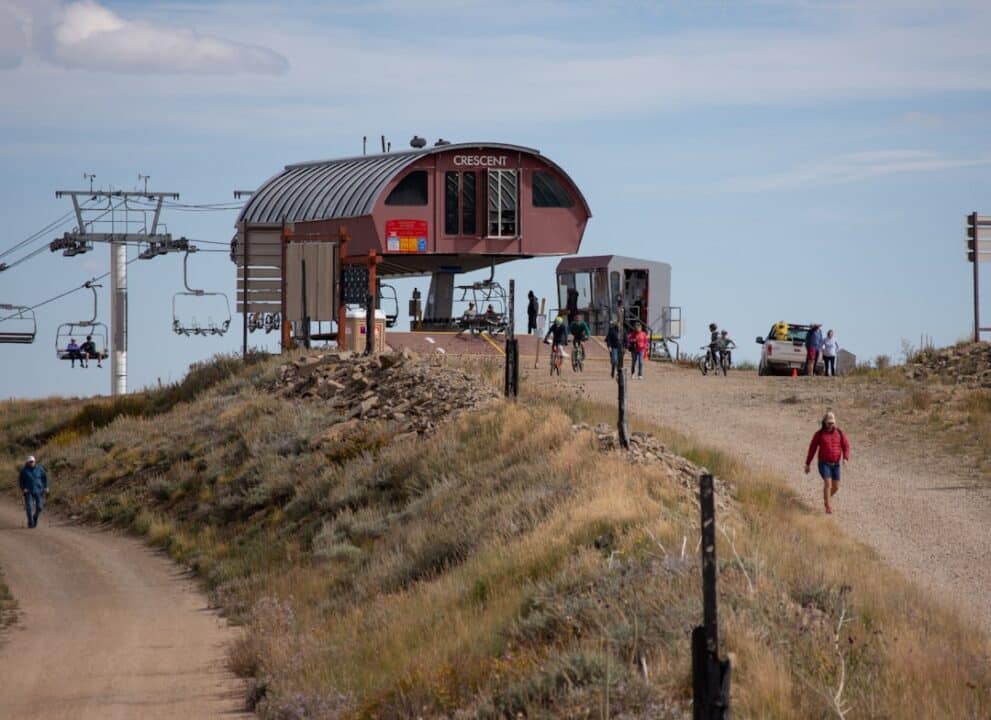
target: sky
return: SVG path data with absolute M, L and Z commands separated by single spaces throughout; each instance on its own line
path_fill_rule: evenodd
M 373 145 L 382 134 L 399 150 L 414 136 L 509 143 L 537 148 L 573 176 L 593 210 L 579 253 L 632 255 L 672 264 L 672 304 L 681 306 L 686 326 L 681 346 L 691 352 L 706 342 L 708 322 L 727 329 L 740 347 L 735 359 L 756 361 L 760 353 L 753 340 L 777 320 L 822 323 L 861 361 L 885 354 L 899 361 L 906 344 L 950 344 L 973 335 L 972 267 L 964 259 L 965 214 L 975 210 L 991 214 L 991 44 L 991 4 L 977 0 L 861 0 L 594 1 L 350 0 L 339 2 L 153 2 L 0 0 L 0 254 L 10 265 L 73 227 L 63 224 L 8 253 L 71 209 L 55 190 L 95 187 L 106 189 L 148 188 L 179 193 L 182 204 L 231 204 L 234 189 L 253 189 L 289 163 L 359 154 L 363 135 Z M 129 389 L 179 380 L 192 362 L 240 349 L 239 331 L 217 338 L 184 338 L 171 333 L 173 294 L 183 289 L 181 255 L 129 264 Z M 35 345 L 0 345 L 0 398 L 108 394 L 110 369 L 72 369 L 54 358 L 56 326 L 91 315 L 92 298 L 82 289 L 37 309 L 38 335 Z M 109 248 L 99 248 L 71 259 L 46 250 L 0 273 L 0 303 L 36 305 L 109 270 Z M 162 216 L 168 231 L 216 251 L 231 239 L 236 210 L 198 212 L 173 207 Z M 191 285 L 234 295 L 235 269 L 225 252 L 202 252 L 190 258 Z M 540 259 L 499 266 L 495 278 L 553 299 L 555 259 Z M 253 334 L 250 344 L 275 350 L 275 335 Z M 107 282 L 99 293 L 99 315 L 109 318 Z M 397 284 L 402 302 L 415 284 L 425 291 L 427 280 Z M 991 326 L 991 291 L 984 292 L 982 310 Z

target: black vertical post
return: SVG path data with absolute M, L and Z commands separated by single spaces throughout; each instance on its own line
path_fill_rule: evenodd
M 519 378 L 519 363 L 518 342 L 515 336 L 514 328 L 515 300 L 515 280 L 510 279 L 509 283 L 508 306 L 508 320 L 506 333 L 505 358 L 504 395 L 508 398 L 518 398 Z
M 693 629 L 692 637 L 693 703 L 693 720 L 724 720 L 729 716 L 730 666 L 729 661 L 720 661 L 718 655 L 718 631 L 716 581 L 717 577 L 714 490 L 714 483 L 712 474 L 703 474 L 700 479 L 701 531 L 703 599 L 703 624 Z
M 618 434 L 620 445 L 625 449 L 629 449 L 629 436 L 627 416 L 626 379 L 624 367 L 624 358 L 626 350 L 626 339 L 625 324 L 622 319 L 623 315 L 622 303 L 620 301 L 617 310 L 620 347 L 618 353 L 618 359 L 616 371 L 618 400 Z
M 979 279 L 980 245 L 979 236 L 978 215 L 975 210 L 968 219 L 973 232 L 973 241 L 974 253 L 972 262 L 973 266 L 974 311 L 974 343 L 980 343 L 980 325 Z
M 306 263 L 305 256 L 301 260 L 301 318 L 303 342 L 305 348 L 310 350 L 310 322 L 308 314 L 307 301 L 307 292 Z M 303 244 L 303 251 L 305 255 L 306 244 Z

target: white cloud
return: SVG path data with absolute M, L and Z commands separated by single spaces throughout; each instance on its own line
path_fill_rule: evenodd
M 977 167 L 991 165 L 991 154 L 969 159 L 946 157 L 929 151 L 893 149 L 850 153 L 818 161 L 783 172 L 765 175 L 736 178 L 727 182 L 726 190 L 740 192 L 762 192 L 784 190 L 800 187 L 836 185 L 859 182 L 897 174 L 944 171 L 958 168 Z
M 267 48 L 200 34 L 193 28 L 126 19 L 94 0 L 82 0 L 65 4 L 43 0 L 0 0 L 0 41 L 5 49 L 0 50 L 0 68 L 16 67 L 28 52 L 32 51 L 45 61 L 67 68 L 104 72 L 139 74 L 282 74 L 288 70 L 288 61 L 281 55 Z

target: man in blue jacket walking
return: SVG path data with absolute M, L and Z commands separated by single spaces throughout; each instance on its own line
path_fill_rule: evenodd
M 38 519 L 43 509 L 43 496 L 48 493 L 48 476 L 44 468 L 37 463 L 34 456 L 29 456 L 19 475 L 19 486 L 23 494 L 29 529 L 37 526 Z M 34 508 L 32 513 L 32 503 Z

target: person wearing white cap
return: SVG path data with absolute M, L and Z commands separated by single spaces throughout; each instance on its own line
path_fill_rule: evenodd
M 23 494 L 29 529 L 37 526 L 38 520 L 43 508 L 43 498 L 48 492 L 48 478 L 46 470 L 36 462 L 34 455 L 28 457 L 19 474 L 19 486 Z
M 836 419 L 833 411 L 828 411 L 823 417 L 820 428 L 814 435 L 810 444 L 805 465 L 805 473 L 809 475 L 812 461 L 818 451 L 818 469 L 823 482 L 823 497 L 826 514 L 832 513 L 831 499 L 838 492 L 841 476 L 841 460 L 845 465 L 850 459 L 850 444 L 845 434 L 836 424 Z

